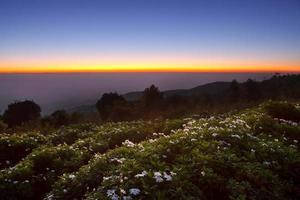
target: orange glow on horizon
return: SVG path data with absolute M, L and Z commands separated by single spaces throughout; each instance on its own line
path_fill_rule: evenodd
M 114 66 L 115 67 L 94 66 L 92 67 L 43 67 L 39 68 L 35 67 L 17 68 L 0 68 L 0 73 L 81 73 L 88 72 L 86 73 L 99 72 L 125 72 L 123 73 L 130 72 L 196 72 L 236 72 L 300 72 L 300 67 L 278 66 L 218 66 L 194 66 L 182 67 L 162 66 L 152 67 L 154 66 L 138 67 Z
M 267 60 L 261 61 L 253 61 L 245 59 L 235 60 L 237 59 L 219 58 L 198 58 L 178 56 L 164 57 L 126 57 L 84 58 L 62 58 L 56 57 L 56 59 L 52 58 L 34 59 L 0 59 L 0 73 L 47 73 L 90 72 L 300 72 L 300 61 L 275 61 L 271 62 Z

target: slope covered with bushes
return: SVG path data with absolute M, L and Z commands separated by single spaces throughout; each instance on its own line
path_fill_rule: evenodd
M 35 137 L 41 137 L 35 145 L 31 147 L 27 154 L 18 160 L 17 164 L 3 169 L 0 175 L 0 199 L 7 199 L 134 199 L 300 199 L 300 155 L 299 151 L 300 125 L 297 116 L 300 111 L 299 105 L 294 104 L 269 102 L 259 107 L 238 112 L 198 119 L 190 118 L 179 120 L 156 121 L 150 122 L 141 121 L 133 122 L 108 123 L 101 126 L 96 126 L 91 124 L 63 128 L 54 133 L 47 136 L 40 136 L 37 132 Z M 9 139 L 17 136 L 3 135 L 1 145 L 7 145 Z M 293 113 L 293 118 L 289 118 L 289 112 Z M 9 151 L 9 148 L 0 147 Z

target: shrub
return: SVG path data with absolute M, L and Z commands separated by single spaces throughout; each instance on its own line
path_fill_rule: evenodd
M 36 148 L 15 166 L 0 171 L 0 199 L 86 199 L 90 200 L 103 199 L 204 199 L 208 200 L 219 199 L 299 199 L 300 157 L 298 140 L 294 138 L 300 129 L 300 124 L 274 119 L 260 109 L 251 109 L 241 112 L 196 119 L 188 118 L 182 120 L 121 122 L 117 123 L 107 123 L 101 126 L 85 125 L 67 127 L 46 137 L 47 144 Z M 69 137 L 76 138 L 69 141 Z
M 33 149 L 41 145 L 42 144 L 46 143 L 46 137 L 42 135 L 37 132 L 26 132 L 28 133 L 18 134 L 2 134 L 0 137 L 0 168 L 3 168 L 15 165 L 18 162 L 23 158 L 30 154 Z
M 267 103 L 264 107 L 267 113 L 274 118 L 282 119 L 286 120 L 290 120 L 294 122 L 300 122 L 300 110 L 296 108 L 293 104 L 285 102 L 274 102 L 270 101 L 272 102 Z
M 0 133 L 1 133 L 7 129 L 8 125 L 2 121 L 0 119 Z
M 9 104 L 7 110 L 4 111 L 3 118 L 4 122 L 8 124 L 9 127 L 13 127 L 21 125 L 24 123 L 36 120 L 40 118 L 41 109 L 39 105 L 32 101 L 26 100 L 26 101 L 11 103 L 13 104 Z

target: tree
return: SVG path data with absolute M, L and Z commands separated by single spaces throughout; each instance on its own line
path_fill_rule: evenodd
M 145 89 L 143 95 L 143 100 L 146 107 L 147 108 L 153 108 L 158 107 L 162 104 L 163 100 L 163 95 L 155 85 L 151 85 L 150 87 Z
M 127 103 L 126 102 L 126 101 L 123 96 L 122 96 L 117 93 L 104 93 L 101 98 L 101 99 L 97 101 L 96 106 L 97 109 L 100 115 L 103 120 L 108 120 L 113 110 L 114 105 L 121 104 Z
M 254 101 L 259 100 L 261 97 L 261 92 L 259 83 L 257 81 L 250 79 L 249 79 L 245 82 L 246 96 L 247 100 Z
M 58 110 L 54 112 L 51 115 L 51 121 L 54 126 L 58 127 L 64 125 L 68 125 L 70 122 L 70 117 L 66 111 L 64 110 Z
M 236 80 L 233 80 L 230 85 L 229 90 L 229 97 L 231 102 L 235 102 L 239 99 L 240 95 L 240 91 L 239 84 Z
M 27 101 L 17 102 L 8 105 L 8 107 L 5 111 L 3 115 L 3 120 L 9 127 L 13 127 L 21 125 L 24 123 L 37 120 L 41 117 L 41 109 L 39 105 L 32 101 L 26 100 Z

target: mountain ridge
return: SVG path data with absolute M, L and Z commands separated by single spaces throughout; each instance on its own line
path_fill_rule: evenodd
M 230 82 L 222 81 L 215 81 L 217 82 L 213 82 L 201 85 L 188 89 L 184 89 L 166 90 L 161 92 L 164 94 L 164 97 L 179 96 L 188 96 L 209 95 L 222 95 L 228 88 L 229 90 Z M 74 107 L 73 107 L 67 110 L 67 112 L 71 113 L 75 112 L 84 113 L 96 112 L 97 111 L 95 105 L 82 105 Z M 132 91 L 134 92 L 129 92 L 122 95 L 127 101 L 135 101 L 141 98 L 143 94 L 143 91 Z

